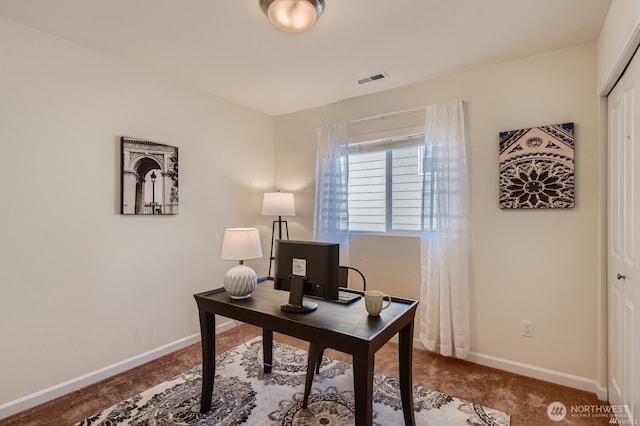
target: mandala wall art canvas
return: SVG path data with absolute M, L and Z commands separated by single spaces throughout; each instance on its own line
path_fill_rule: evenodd
M 572 208 L 575 204 L 574 154 L 574 123 L 559 124 L 501 132 L 499 136 L 499 159 L 500 163 L 499 178 L 499 196 L 500 208 L 507 209 Z

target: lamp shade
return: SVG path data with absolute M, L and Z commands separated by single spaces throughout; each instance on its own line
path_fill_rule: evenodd
M 222 248 L 221 258 L 225 260 L 243 260 L 256 259 L 262 257 L 262 251 L 260 241 L 259 232 L 257 228 L 229 228 L 225 230 Z
M 269 216 L 295 216 L 295 209 L 294 194 L 292 193 L 274 192 L 272 193 L 264 193 L 263 198 L 262 215 Z

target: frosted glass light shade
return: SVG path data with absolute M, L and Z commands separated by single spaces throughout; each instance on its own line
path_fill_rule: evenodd
M 252 259 L 256 259 L 262 257 L 262 251 L 260 241 L 259 232 L 257 228 L 229 228 L 225 230 L 222 248 L 221 258 L 225 260 L 236 260 L 240 261 Z
M 274 192 L 272 193 L 264 193 L 263 198 L 262 215 L 269 216 L 295 216 L 295 207 L 294 194 L 292 193 Z
M 324 9 L 324 0 L 260 0 L 260 5 L 263 11 L 267 16 L 272 24 L 281 30 L 288 32 L 301 32 L 311 28 L 322 13 Z

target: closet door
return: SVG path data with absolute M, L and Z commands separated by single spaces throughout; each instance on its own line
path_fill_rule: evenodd
M 624 409 L 617 415 L 621 421 L 637 420 L 640 413 L 640 294 L 640 279 L 640 210 L 640 58 L 636 56 L 610 95 L 608 101 L 609 124 L 608 147 L 609 162 L 608 239 L 608 277 L 609 353 L 609 401 L 616 411 Z

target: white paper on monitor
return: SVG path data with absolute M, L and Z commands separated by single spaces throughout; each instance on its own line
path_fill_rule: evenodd
M 292 275 L 297 276 L 306 276 L 306 259 L 301 259 L 293 258 L 292 263 Z

